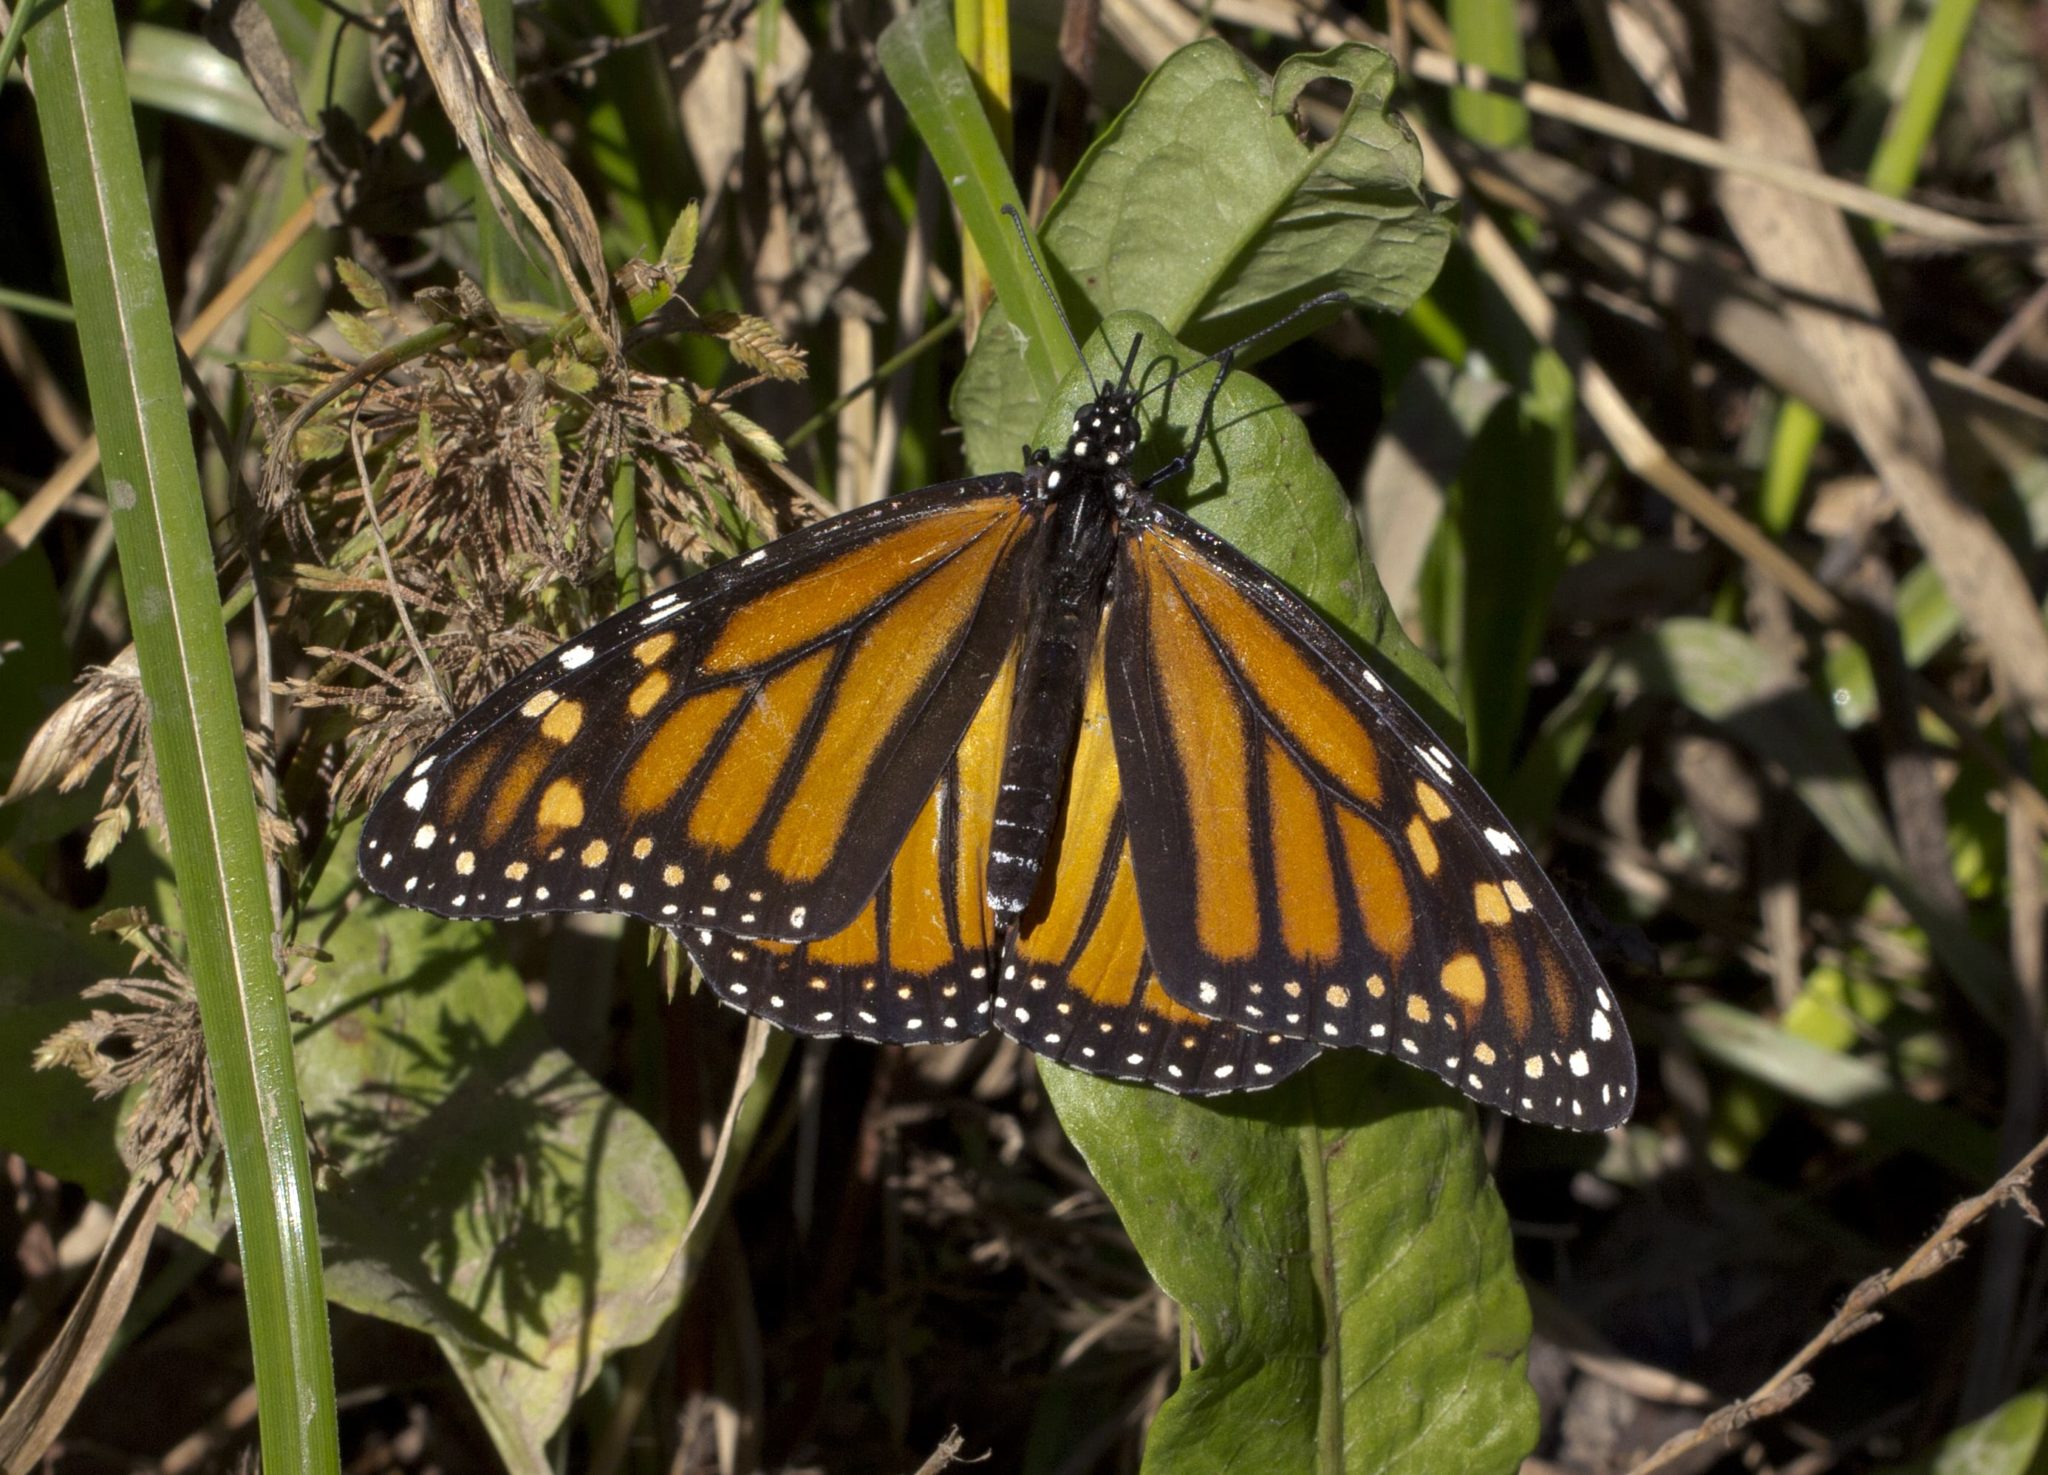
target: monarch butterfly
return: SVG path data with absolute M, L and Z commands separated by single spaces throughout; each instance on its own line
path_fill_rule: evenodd
M 1140 480 L 1136 337 L 1114 384 L 1096 384 L 1060 452 L 1029 452 L 1023 469 L 936 485 L 818 523 L 671 587 L 569 641 L 459 718 L 372 805 L 358 857 L 372 891 L 446 916 L 505 918 L 558 910 L 623 912 L 676 932 L 722 1001 L 797 1032 L 904 1044 L 963 1040 L 996 1025 L 1041 1055 L 1087 1071 L 1196 1095 L 1276 1084 L 1327 1047 L 1365 1047 L 1426 1067 L 1477 1101 L 1541 1123 L 1591 1130 L 1617 1126 L 1631 1111 L 1635 1065 L 1618 1007 L 1556 892 L 1475 780 L 1354 649 L 1262 568 L 1153 494 L 1190 467 L 1231 362 L 1223 353 L 1187 452 Z

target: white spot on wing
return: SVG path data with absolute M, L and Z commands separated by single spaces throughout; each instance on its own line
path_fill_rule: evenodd
M 558 662 L 564 669 L 571 670 L 578 669 L 593 659 L 595 652 L 590 646 L 576 645 L 565 651 L 558 658 Z
M 423 778 L 413 783 L 405 792 L 403 799 L 407 807 L 415 811 L 422 809 L 429 794 L 430 787 L 428 781 Z
M 1488 843 L 1503 857 L 1514 854 L 1519 848 L 1519 844 L 1513 835 L 1501 830 L 1489 827 L 1484 832 Z

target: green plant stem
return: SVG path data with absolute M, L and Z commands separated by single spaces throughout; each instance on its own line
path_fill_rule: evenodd
M 793 450 L 834 422 L 841 410 L 858 398 L 885 383 L 896 373 L 921 357 L 934 346 L 959 329 L 964 319 L 963 311 L 956 308 L 882 364 L 865 380 L 834 399 L 784 439 L 785 450 Z
M 220 1118 L 246 1292 L 265 1466 L 274 1473 L 339 1471 L 331 1359 L 311 1179 L 257 818 L 205 513 L 114 14 L 109 0 L 75 0 L 42 16 L 27 43 L 56 219 L 78 315 L 78 328 L 163 796 L 163 808 Z
M 1868 172 L 1867 182 L 1875 191 L 1902 198 L 1915 182 L 1926 149 L 1943 109 L 1978 0 L 1936 0 L 1922 39 L 1921 49 L 1905 92 L 1891 114 Z M 1881 238 L 1893 229 L 1887 222 L 1874 221 L 1871 228 Z

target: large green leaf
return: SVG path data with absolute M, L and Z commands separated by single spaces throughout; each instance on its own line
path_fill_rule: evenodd
M 338 846 L 301 929 L 332 957 L 293 999 L 301 1023 L 297 1051 L 310 1129 L 333 1169 L 321 1208 L 331 1292 L 339 1303 L 420 1328 L 440 1339 L 512 1469 L 548 1471 L 544 1444 L 612 1351 L 647 1339 L 675 1304 L 689 1193 L 673 1158 L 654 1130 L 551 1043 L 528 1007 L 520 978 L 497 955 L 493 931 L 354 896 L 353 833 Z
M 494 931 L 354 896 L 354 832 L 337 846 L 299 931 L 329 956 L 289 999 L 298 1025 L 295 1051 L 309 1131 L 324 1166 L 317 1200 L 328 1293 L 335 1302 L 438 1338 L 513 1471 L 548 1472 L 544 1443 L 612 1352 L 648 1338 L 675 1304 L 690 1194 L 670 1153 L 652 1128 L 552 1045 L 528 1006 L 520 976 L 498 957 Z M 127 971 L 125 950 L 82 929 L 0 873 L 0 1058 L 22 1063 L 41 1039 L 85 1011 L 84 984 Z M 0 1099 L 0 1144 L 103 1198 L 118 1197 L 124 1174 L 114 1148 L 119 1102 L 97 1102 L 66 1072 L 30 1073 Z M 220 1205 L 173 1225 L 211 1249 L 225 1241 L 231 1223 Z
M 1148 1440 L 1147 1471 L 1513 1471 L 1536 1438 L 1536 1407 L 1522 1369 L 1530 1325 L 1504 1214 L 1487 1177 L 1473 1109 L 1431 1077 L 1371 1054 L 1330 1055 L 1275 1091 L 1204 1103 L 1043 1065 L 1047 1089 L 1067 1131 L 1111 1199 L 1152 1273 L 1195 1325 L 1202 1360 L 1160 1412 Z M 1294 416 L 1257 381 L 1233 374 L 1216 405 L 1216 431 L 1181 489 L 1192 513 L 1271 568 L 1340 627 L 1381 647 L 1380 669 L 1406 685 L 1436 717 L 1448 709 L 1448 685 L 1402 638 L 1360 549 L 1346 499 Z M 1087 353 L 1097 375 L 1112 374 L 1134 331 L 1146 334 L 1138 368 L 1195 357 L 1154 322 L 1126 313 L 1111 319 Z M 1213 370 L 1202 370 L 1161 400 L 1137 464 L 1158 464 L 1186 443 Z M 1055 442 L 1089 386 L 1079 376 L 1065 384 L 1039 435 Z
M 1318 292 L 1339 289 L 1360 305 L 1403 312 L 1437 274 L 1451 235 L 1447 218 L 1420 195 L 1420 152 L 1404 125 L 1385 111 L 1394 68 L 1383 52 L 1358 44 L 1289 59 L 1269 81 L 1221 40 L 1206 40 L 1179 50 L 1152 74 L 1131 104 L 1097 139 L 1046 219 L 1041 238 L 1065 307 L 1084 336 L 1113 309 L 1145 310 L 1205 352 L 1235 342 Z M 990 312 L 952 398 L 971 467 L 983 471 L 1014 465 L 1017 446 L 1037 420 L 1044 400 L 1024 361 L 1030 340 L 1006 314 L 1017 310 L 1006 295 L 1004 308 Z M 1349 86 L 1350 98 L 1329 141 L 1303 144 L 1290 113 L 1305 87 L 1324 78 Z M 1014 243 L 976 238 L 986 256 Z

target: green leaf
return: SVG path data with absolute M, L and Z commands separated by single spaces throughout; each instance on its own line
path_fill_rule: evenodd
M 1482 68 L 1495 77 L 1512 82 L 1526 77 L 1518 6 L 1511 0 L 1449 0 L 1445 10 L 1455 38 L 1455 53 L 1459 61 Z M 1490 149 L 1507 149 L 1526 143 L 1529 131 L 1528 112 L 1519 99 L 1487 91 L 1459 88 L 1450 97 L 1451 120 L 1465 137 Z
M 1734 1006 L 1705 1000 L 1682 1007 L 1675 1018 L 1687 1041 L 1704 1055 L 1795 1100 L 1861 1122 L 1876 1140 L 1894 1150 L 1915 1150 L 1968 1182 L 1982 1182 L 1997 1174 L 1996 1136 L 1963 1114 L 1917 1100 L 1901 1086 L 1883 1064 L 1825 1048 Z
M 288 149 L 296 142 L 293 133 L 269 114 L 241 66 L 201 36 L 145 22 L 131 24 L 126 39 L 127 81 L 135 103 L 181 117 L 273 149 Z
M 1888 1467 L 1881 1475 L 2048 1475 L 2048 1384 L 2041 1384 L 2016 1394 L 1993 1411 L 1948 1433 L 1933 1452 L 1909 1465 Z
M 97 980 L 126 974 L 129 953 L 109 938 L 90 933 L 78 918 L 59 913 L 9 855 L 0 851 L 0 1060 L 7 1061 L 8 1087 L 0 1096 L 0 1140 L 37 1168 L 81 1187 L 101 1202 L 118 1202 L 129 1174 L 117 1149 L 121 1102 L 96 1099 L 69 1070 L 28 1070 L 41 1043 L 64 1026 L 85 1017 L 93 1007 L 81 992 Z
M 1436 276 L 1450 239 L 1449 221 L 1420 192 L 1420 154 L 1410 133 L 1384 109 L 1394 70 L 1384 52 L 1358 44 L 1287 60 L 1270 82 L 1220 39 L 1184 47 L 1161 65 L 1085 156 L 1044 224 L 1046 264 L 1080 335 L 1116 308 L 1146 311 L 1203 352 L 1229 345 L 1315 294 L 1336 288 L 1363 306 L 1403 312 Z M 1022 302 L 999 277 L 1001 309 L 988 315 L 953 397 L 971 467 L 983 471 L 1014 465 L 1017 446 L 1038 417 L 1044 396 L 1023 362 L 1044 328 L 1012 317 L 1045 295 L 1027 278 Z M 1305 86 L 1325 78 L 1349 85 L 1351 95 L 1332 139 L 1310 146 L 1299 141 L 1290 111 Z M 984 235 L 966 220 L 990 264 L 1016 251 L 1008 233 Z
M 513 1470 L 546 1472 L 545 1443 L 613 1351 L 647 1339 L 675 1304 L 690 1196 L 674 1159 L 653 1129 L 554 1046 L 530 1011 L 519 975 L 498 957 L 493 930 L 354 897 L 355 836 L 339 842 L 301 928 L 331 956 L 292 1000 L 302 1022 L 296 1047 L 309 1125 L 330 1169 L 321 1205 L 330 1292 L 338 1303 L 425 1331 L 440 1340 Z
M 498 956 L 494 930 L 359 898 L 353 909 L 355 833 L 342 836 L 303 919 L 302 932 L 329 956 L 291 997 L 307 1131 L 322 1153 L 322 1181 L 317 1200 L 328 1295 L 339 1305 L 419 1330 L 438 1339 L 514 1471 L 548 1472 L 543 1445 L 612 1352 L 647 1339 L 676 1303 L 691 1197 L 671 1154 L 654 1129 L 552 1045 L 528 1006 L 521 977 Z M 81 927 L 0 874 L 0 1058 L 25 1061 L 44 1038 L 92 1007 L 79 993 L 89 982 L 126 973 L 127 951 Z M 0 1097 L 0 1139 L 33 1163 L 103 1198 L 117 1198 L 126 1175 L 115 1145 L 121 1102 L 95 1100 L 69 1072 L 21 1072 Z M 222 1204 L 172 1227 L 217 1251 L 232 1228 Z
M 1144 1469 L 1166 1475 L 1181 1471 L 1513 1471 L 1536 1439 L 1536 1407 L 1522 1368 L 1530 1324 L 1503 1212 L 1487 1177 L 1474 1110 L 1430 1076 L 1374 1055 L 1329 1055 L 1277 1090 L 1202 1103 L 1041 1064 L 1048 1092 L 1070 1136 L 1109 1195 L 1152 1273 L 1195 1324 L 1202 1360 L 1154 1421 Z M 1365 635 L 1381 650 L 1378 669 L 1423 696 L 1423 711 L 1439 722 L 1451 699 L 1447 684 L 1402 637 L 1359 545 L 1342 490 L 1277 396 L 1245 375 L 1233 375 L 1216 402 L 1216 431 L 1174 499 L 1271 569 L 1355 639 Z M 1114 374 L 1135 331 L 1146 336 L 1137 366 L 1151 384 L 1196 356 L 1142 314 L 1117 314 L 1087 349 L 1097 375 Z M 1158 399 L 1137 464 L 1157 464 L 1185 445 L 1214 369 L 1203 369 Z M 1038 431 L 1055 444 L 1090 387 L 1076 375 Z
M 363 312 L 373 314 L 388 314 L 390 310 L 389 298 L 382 284 L 366 270 L 351 259 L 344 256 L 335 258 L 334 266 L 337 279 Z
M 692 200 L 684 206 L 678 215 L 662 248 L 660 264 L 669 271 L 678 283 L 687 275 L 696 253 L 700 226 L 700 207 L 698 201 Z
M 1552 594 L 1565 562 L 1561 538 L 1563 497 L 1575 460 L 1569 373 L 1548 349 L 1535 358 L 1533 376 L 1544 390 L 1502 402 L 1486 420 L 1463 462 L 1453 496 L 1457 535 L 1464 562 L 1457 639 L 1446 641 L 1445 650 L 1454 652 L 1458 691 L 1470 726 L 1473 772 L 1495 791 L 1508 776 L 1508 762 L 1519 738 L 1529 690 L 1529 669 L 1543 642 Z
M 1059 1069 L 1043 1068 L 1047 1090 L 1070 1136 L 1114 1204 L 1152 1274 L 1193 1323 L 1202 1359 L 1154 1419 L 1143 1469 L 1151 1475 L 1191 1472 L 1513 1472 L 1536 1441 L 1537 1405 L 1524 1375 L 1530 1316 L 1514 1267 L 1506 1217 L 1489 1181 L 1472 1110 L 1431 1077 L 1376 1056 L 1329 1055 L 1275 1090 L 1208 1104 Z

